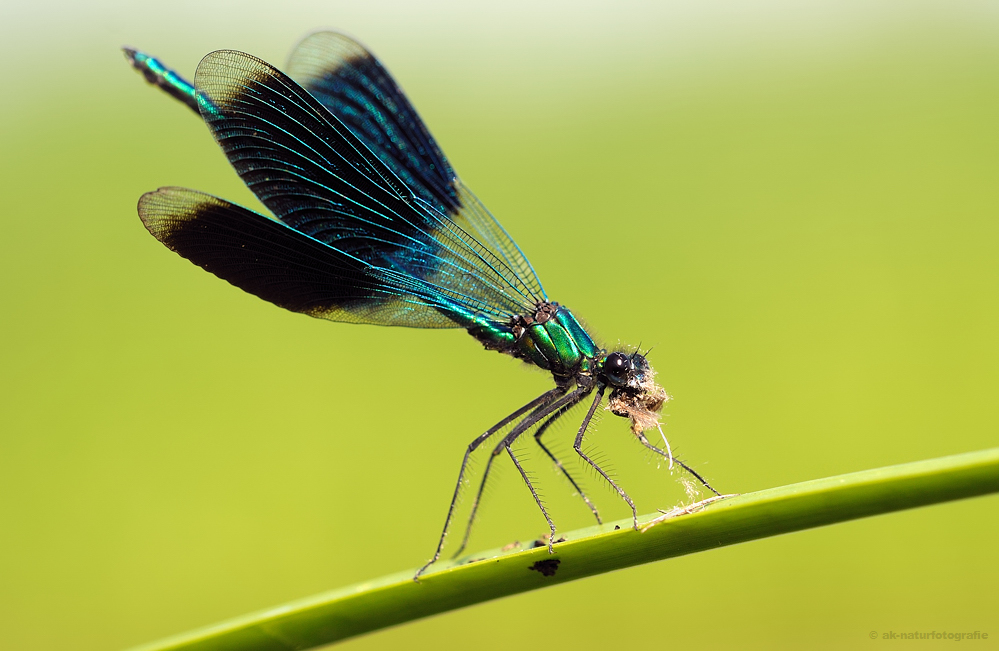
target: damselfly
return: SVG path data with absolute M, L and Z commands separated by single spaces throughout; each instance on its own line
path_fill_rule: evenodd
M 612 413 L 630 419 L 631 431 L 644 446 L 686 470 L 717 495 L 702 477 L 674 457 L 664 436 L 664 450 L 648 440 L 646 430 L 660 428 L 660 411 L 668 397 L 643 353 L 604 349 L 596 343 L 566 307 L 549 300 L 529 261 L 505 230 L 458 177 L 405 95 L 377 58 L 352 38 L 331 31 L 308 35 L 293 51 L 285 74 L 253 56 L 233 50 L 214 51 L 199 63 L 193 85 L 152 57 L 126 47 L 127 59 L 150 81 L 184 103 L 203 119 L 240 177 L 275 217 L 268 217 L 210 195 L 179 187 L 165 187 L 141 196 L 137 211 L 148 231 L 170 249 L 235 286 L 286 309 L 334 321 L 425 328 L 463 328 L 488 349 L 507 354 L 551 372 L 555 386 L 512 413 L 468 444 L 436 552 L 415 578 L 440 557 L 472 452 L 502 431 L 487 461 L 457 556 L 464 549 L 494 460 L 506 451 L 551 527 L 548 549 L 552 552 L 557 528 L 511 446 L 522 435 L 532 430 L 538 445 L 574 487 L 600 523 L 599 513 L 572 475 L 541 440 L 550 425 L 573 406 L 593 396 L 574 440 L 574 451 L 602 477 L 631 508 L 636 529 L 638 512 L 631 497 L 582 448 L 588 425 L 606 395 Z

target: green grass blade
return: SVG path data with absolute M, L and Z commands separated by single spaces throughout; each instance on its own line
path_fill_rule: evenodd
M 630 520 L 569 532 L 552 557 L 544 547 L 503 553 L 497 550 L 472 555 L 458 562 L 438 564 L 416 584 L 412 580 L 415 569 L 308 598 L 140 647 L 133 651 L 205 651 L 209 650 L 278 651 L 310 648 L 461 607 L 622 568 L 818 526 L 999 491 L 999 448 L 865 471 L 780 487 L 720 500 L 692 513 L 669 518 L 641 532 L 633 531 Z M 558 560 L 553 576 L 531 568 L 535 563 Z M 646 523 L 659 515 L 640 519 Z

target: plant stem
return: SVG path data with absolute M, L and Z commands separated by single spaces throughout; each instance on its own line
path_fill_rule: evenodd
M 642 518 L 646 525 L 641 532 L 633 530 L 630 519 L 567 533 L 550 556 L 546 547 L 506 552 L 495 550 L 471 555 L 458 561 L 438 563 L 415 584 L 411 570 L 304 599 L 133 649 L 137 651 L 282 651 L 311 648 L 413 620 L 497 598 L 636 565 L 776 535 L 926 505 L 999 492 L 999 448 L 858 472 L 785 486 L 719 500 L 695 510 L 690 509 Z

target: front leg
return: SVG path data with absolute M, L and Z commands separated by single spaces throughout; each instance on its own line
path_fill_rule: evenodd
M 597 391 L 597 395 L 582 422 L 574 443 L 574 448 L 578 455 L 582 458 L 598 472 L 618 493 L 627 503 L 633 512 L 633 526 L 638 531 L 637 510 L 635 504 L 625 491 L 615 483 L 607 473 L 595 462 L 584 453 L 581 448 L 582 442 L 587 428 L 594 414 L 596 409 L 602 400 L 606 386 L 600 386 Z

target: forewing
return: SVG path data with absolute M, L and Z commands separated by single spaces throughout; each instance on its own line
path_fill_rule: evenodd
M 412 297 L 390 289 L 367 273 L 367 265 L 328 245 L 274 220 L 216 197 L 184 188 L 168 187 L 144 194 L 137 205 L 140 218 L 149 232 L 167 247 L 206 270 L 247 292 L 289 310 L 336 321 L 431 328 L 459 327 L 457 323 Z
M 394 291 L 408 294 L 421 304 L 435 307 L 464 326 L 472 317 L 501 321 L 532 308 L 535 300 L 531 290 L 508 264 L 431 204 L 419 198 L 339 120 L 294 81 L 259 59 L 238 51 L 217 51 L 205 57 L 196 71 L 195 82 L 203 117 L 236 171 L 262 202 L 285 224 L 367 265 L 365 272 Z
M 526 257 L 505 230 L 474 195 L 461 182 L 431 134 L 395 80 L 377 58 L 361 44 L 344 34 L 326 31 L 310 34 L 297 45 L 289 58 L 288 75 L 303 87 L 337 118 L 413 191 L 415 195 L 447 214 L 459 227 L 472 234 L 513 271 L 538 299 L 546 298 L 542 286 Z
M 449 212 L 459 209 L 458 198 L 452 183 L 455 174 L 444 155 L 413 107 L 386 69 L 364 46 L 347 36 L 334 32 L 318 32 L 309 35 L 298 44 L 290 56 L 287 69 L 288 75 L 304 88 L 345 125 L 418 196 Z

